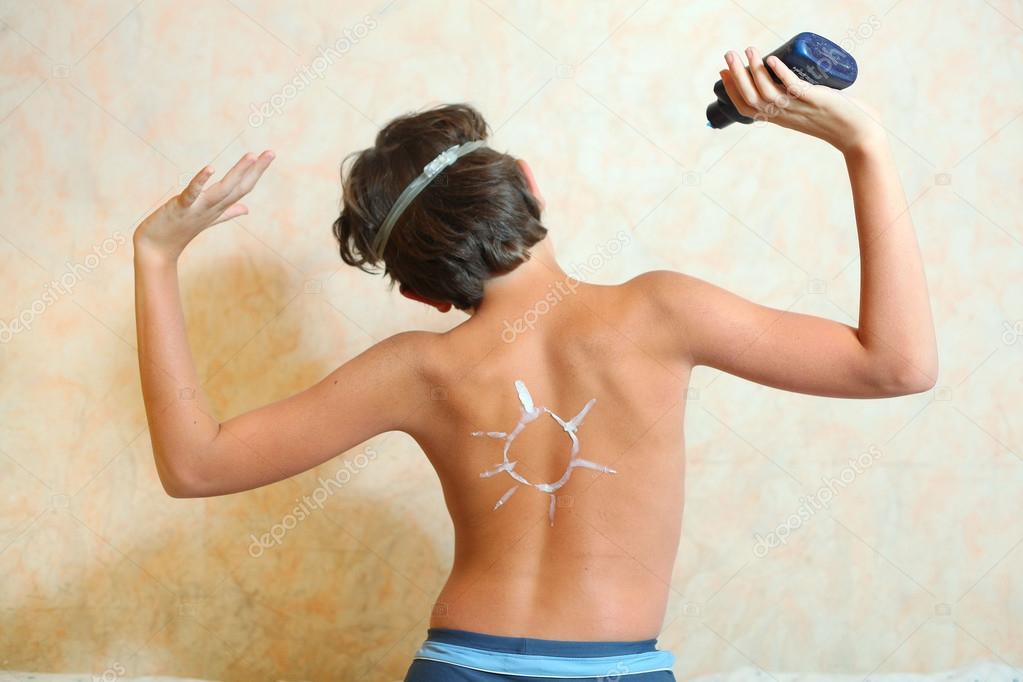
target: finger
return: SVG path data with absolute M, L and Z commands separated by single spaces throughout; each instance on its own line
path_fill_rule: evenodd
M 187 207 L 192 205 L 201 193 L 202 189 L 205 184 L 213 174 L 214 170 L 211 166 L 207 165 L 194 176 L 186 187 L 179 196 L 179 200 L 182 206 Z
M 745 103 L 754 108 L 758 108 L 761 104 L 758 93 L 754 85 L 747 69 L 736 53 L 732 51 L 728 51 L 725 56 L 731 74 L 736 88 L 742 99 Z
M 210 224 L 212 226 L 232 219 L 239 216 L 248 214 L 248 208 L 242 204 L 238 203 L 235 203 L 228 208 L 225 212 Z
M 234 188 L 241 179 L 248 168 L 255 160 L 255 156 L 251 153 L 246 153 L 228 172 L 220 181 L 210 187 L 204 194 L 206 201 L 208 205 L 215 205 L 225 203 Z
M 767 58 L 766 63 L 781 81 L 789 95 L 798 97 L 800 92 L 806 84 L 786 65 L 777 57 L 772 55 Z
M 270 150 L 265 150 L 249 167 L 240 181 L 232 191 L 228 198 L 228 202 L 233 203 L 250 192 L 275 157 L 274 153 Z
M 754 83 L 762 99 L 771 103 L 777 101 L 782 94 L 771 77 L 765 66 L 759 53 L 752 47 L 748 47 L 746 53 Z
M 744 116 L 751 118 L 759 112 L 747 104 L 739 93 L 735 85 L 730 71 L 724 70 L 720 72 L 726 93 L 738 112 Z

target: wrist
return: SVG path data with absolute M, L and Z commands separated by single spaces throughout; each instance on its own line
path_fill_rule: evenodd
M 882 149 L 888 145 L 887 134 L 883 126 L 876 120 L 864 112 L 860 112 L 844 129 L 843 133 L 837 141 L 833 142 L 834 146 L 846 156 L 863 154 Z
M 878 124 L 852 131 L 835 145 L 847 159 L 871 155 L 884 151 L 888 146 L 888 140 L 885 131 Z
M 174 268 L 177 264 L 178 256 L 156 246 L 151 243 L 143 236 L 136 232 L 133 238 L 133 244 L 134 252 L 133 256 L 135 265 L 145 267 Z

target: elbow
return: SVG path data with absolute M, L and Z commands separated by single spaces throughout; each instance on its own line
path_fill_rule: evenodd
M 183 499 L 201 497 L 197 487 L 187 482 L 186 480 L 179 477 L 161 477 L 161 483 L 164 490 L 167 495 L 172 498 Z
M 895 392 L 891 394 L 891 397 L 895 397 L 923 393 L 929 391 L 934 388 L 935 384 L 934 380 L 921 380 L 914 379 L 910 380 L 906 380 L 901 383 L 895 388 Z
M 163 459 L 157 457 L 157 468 L 159 479 L 164 491 L 169 497 L 181 499 L 203 497 L 202 487 L 194 473 L 186 470 L 181 466 L 168 466 Z
M 179 499 L 184 499 L 202 497 L 195 488 L 190 487 L 177 482 L 171 483 L 167 481 L 162 481 L 164 490 L 169 497 Z
M 935 387 L 938 374 L 938 365 L 936 359 L 925 359 L 918 362 L 903 360 L 893 367 L 889 366 L 882 370 L 878 383 L 883 397 L 896 397 L 922 393 L 929 391 Z

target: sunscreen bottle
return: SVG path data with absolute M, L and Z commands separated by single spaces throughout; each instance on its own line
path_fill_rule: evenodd
M 857 65 L 853 56 L 831 41 L 812 32 L 801 32 L 768 55 L 775 55 L 801 79 L 816 85 L 821 85 L 840 90 L 852 85 L 857 76 Z M 713 88 L 717 100 L 706 108 L 707 127 L 720 129 L 734 122 L 749 124 L 755 120 L 739 113 L 727 95 L 722 80 L 718 79 Z M 765 66 L 775 83 L 781 83 L 764 58 Z

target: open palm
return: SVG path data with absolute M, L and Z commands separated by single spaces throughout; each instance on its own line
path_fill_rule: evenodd
M 268 150 L 257 156 L 247 152 L 221 180 L 203 189 L 215 171 L 208 165 L 198 172 L 181 193 L 172 197 L 144 220 L 135 231 L 134 239 L 136 244 L 164 256 L 176 258 L 193 238 L 206 228 L 248 213 L 248 208 L 239 201 L 250 192 L 274 158 L 273 152 Z

